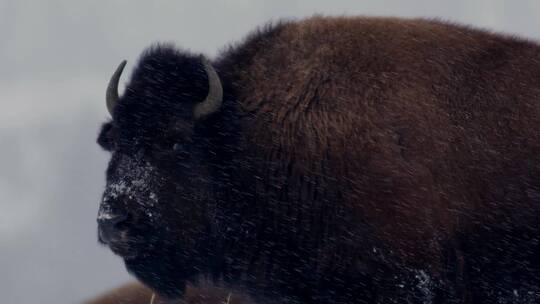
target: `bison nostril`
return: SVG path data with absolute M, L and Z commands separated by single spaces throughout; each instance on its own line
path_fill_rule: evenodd
M 107 243 L 111 240 L 113 236 L 117 234 L 120 227 L 124 226 L 128 219 L 128 215 L 116 215 L 106 214 L 98 218 L 99 237 L 102 242 Z

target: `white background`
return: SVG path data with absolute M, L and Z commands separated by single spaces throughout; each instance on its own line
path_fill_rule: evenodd
M 528 37 L 535 40 L 540 40 L 540 1 L 470 1 L 358 1 L 321 0 L 299 1 L 289 0 L 127 1 L 0 0 L 0 303 L 77 303 L 105 289 L 130 280 L 121 260 L 97 244 L 95 219 L 102 188 L 108 155 L 100 150 L 95 143 L 98 126 L 109 117 L 105 109 L 104 92 L 110 75 L 122 59 L 128 59 L 127 75 L 141 50 L 153 42 L 170 41 L 182 47 L 213 56 L 229 42 L 237 41 L 256 26 L 271 20 L 309 16 L 315 13 L 335 15 L 386 15 L 410 17 L 435 17 Z

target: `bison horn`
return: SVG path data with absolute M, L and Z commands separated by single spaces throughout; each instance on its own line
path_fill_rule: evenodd
M 209 83 L 209 91 L 206 99 L 202 102 L 196 105 L 194 111 L 194 115 L 195 119 L 202 119 L 210 115 L 218 110 L 221 106 L 223 98 L 223 90 L 221 82 L 219 77 L 209 61 L 203 56 L 201 56 L 201 60 L 207 75 Z
M 113 115 L 113 112 L 119 98 L 118 89 L 118 85 L 120 77 L 124 68 L 126 64 L 126 60 L 123 60 L 117 68 L 115 72 L 113 74 L 109 82 L 106 93 L 106 102 L 107 108 L 111 116 Z

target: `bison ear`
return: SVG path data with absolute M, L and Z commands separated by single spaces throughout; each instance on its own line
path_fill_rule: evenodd
M 113 151 L 115 148 L 116 139 L 118 135 L 117 131 L 113 124 L 114 123 L 108 122 L 104 124 L 103 125 L 97 139 L 97 142 L 104 150 L 109 151 Z
M 194 109 L 194 116 L 196 120 L 203 120 L 207 117 L 220 110 L 222 104 L 223 98 L 223 90 L 220 78 L 215 70 L 212 65 L 207 58 L 202 55 L 201 54 L 200 59 L 206 73 L 209 82 L 208 85 L 209 89 L 208 94 L 205 100 L 197 104 Z

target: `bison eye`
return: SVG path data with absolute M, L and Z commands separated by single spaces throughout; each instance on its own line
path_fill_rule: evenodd
M 179 143 L 175 143 L 173 146 L 173 151 L 177 152 L 181 152 L 184 151 L 184 145 Z

